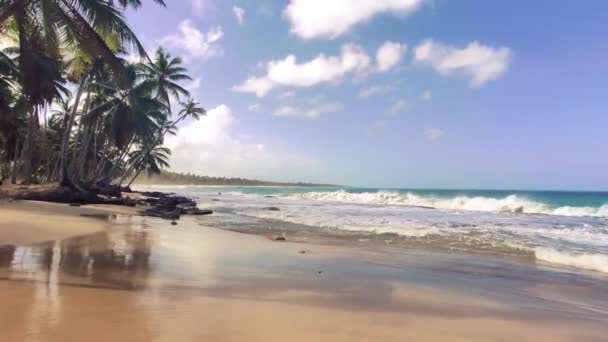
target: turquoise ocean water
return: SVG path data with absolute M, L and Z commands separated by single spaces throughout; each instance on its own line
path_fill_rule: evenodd
M 566 267 L 608 273 L 608 192 L 475 190 L 404 189 L 337 187 L 214 187 L 196 186 L 160 187 L 150 187 L 196 197 L 204 207 L 210 207 L 218 213 L 219 227 L 231 229 L 236 226 L 257 232 L 267 229 L 275 231 L 311 232 L 366 241 L 388 243 L 406 248 L 419 245 L 445 249 L 454 252 L 460 251 L 529 256 L 538 261 Z M 268 207 L 276 207 L 281 210 L 268 210 Z

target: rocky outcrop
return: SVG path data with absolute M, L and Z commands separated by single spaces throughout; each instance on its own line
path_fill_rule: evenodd
M 150 196 L 144 200 L 147 203 L 153 207 L 144 210 L 143 215 L 150 216 L 171 220 L 177 220 L 183 215 L 191 215 L 195 216 L 208 215 L 214 213 L 210 210 L 203 210 L 198 208 L 196 202 L 189 198 L 181 196 L 175 196 L 171 194 L 166 194 L 158 192 L 152 192 L 148 193 L 142 193 L 143 195 Z
M 59 186 L 55 188 L 40 190 L 26 190 L 15 195 L 14 199 L 25 200 L 40 201 L 57 203 L 80 204 L 101 204 L 124 205 L 134 206 L 136 204 L 132 199 L 117 197 L 114 198 L 100 195 L 98 192 L 90 190 L 86 190 L 70 187 Z

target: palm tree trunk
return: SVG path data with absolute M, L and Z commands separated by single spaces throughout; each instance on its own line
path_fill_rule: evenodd
M 19 141 L 17 133 L 15 133 L 15 143 L 13 156 L 13 160 L 11 174 L 11 184 L 16 184 L 16 182 L 19 166 L 18 168 L 19 162 L 18 156 L 19 154 Z
M 88 74 L 83 77 L 80 83 L 70 117 L 67 125 L 63 135 L 61 150 L 60 177 L 60 185 L 68 186 L 72 184 L 69 176 L 68 169 L 68 165 L 69 145 L 70 135 L 82 93 L 84 89 L 88 79 Z
M 156 139 L 153 144 L 152 144 L 148 147 L 147 148 L 145 153 L 150 153 L 154 147 L 158 145 L 162 140 L 164 136 L 168 131 L 168 129 L 164 129 L 166 130 L 160 132 L 159 136 Z M 119 184 L 123 184 L 121 183 L 134 171 L 135 165 L 134 163 L 125 173 L 122 178 Z M 177 121 L 175 121 L 174 125 L 176 125 L 185 118 L 185 116 L 181 116 Z
M 38 106 L 35 106 L 31 112 L 29 116 L 28 125 L 28 129 L 24 146 L 22 150 L 23 170 L 23 184 L 30 184 L 33 178 L 32 151 L 35 126 L 35 120 L 38 109 Z
M 97 132 L 99 124 L 98 119 L 96 119 L 93 128 L 93 149 L 92 153 L 93 158 L 92 159 L 91 170 L 95 171 L 97 167 L 97 154 L 98 140 L 98 136 Z M 88 175 L 91 176 L 91 174 Z
M 115 176 L 116 170 L 120 164 L 121 164 L 131 147 L 135 140 L 135 137 L 132 137 L 127 147 L 122 153 L 119 157 L 106 176 L 102 179 L 101 183 L 110 183 L 114 176 Z
M 127 187 L 130 187 L 133 182 L 137 179 L 143 169 L 143 167 L 140 167 L 136 174 L 135 175 L 128 184 Z
M 84 129 L 84 134 L 80 148 L 80 152 L 77 159 L 75 153 L 74 162 L 73 160 L 75 171 L 78 171 L 78 178 L 79 182 L 83 182 L 85 171 L 85 165 L 87 160 L 87 156 L 89 151 L 89 146 L 91 138 L 91 134 L 92 130 L 90 126 L 85 126 L 83 120 L 84 115 L 88 112 L 90 104 L 90 91 L 88 91 L 83 112 L 81 116 L 81 123 L 80 121 L 81 130 Z

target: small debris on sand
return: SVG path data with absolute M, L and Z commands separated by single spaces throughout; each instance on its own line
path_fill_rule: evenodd
M 273 240 L 276 241 L 285 241 L 287 240 L 284 234 L 280 235 L 278 235 L 273 237 Z

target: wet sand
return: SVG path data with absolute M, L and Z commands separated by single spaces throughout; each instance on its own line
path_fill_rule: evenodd
M 475 257 L 407 251 L 394 253 L 337 246 L 272 241 L 261 236 L 248 235 L 205 227 L 205 218 L 184 217 L 177 227 L 156 218 L 109 214 L 108 208 L 74 208 L 63 205 L 20 202 L 0 202 L 0 326 L 0 341 L 514 341 L 605 341 L 605 327 L 608 322 L 608 280 L 600 276 L 565 272 L 502 260 L 481 260 Z

